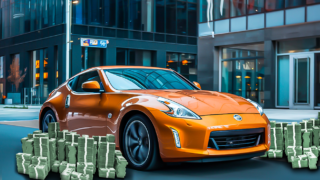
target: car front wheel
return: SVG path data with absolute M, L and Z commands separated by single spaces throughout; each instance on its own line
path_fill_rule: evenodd
M 159 153 L 158 143 L 156 135 L 154 128 L 152 124 L 148 118 L 142 115 L 138 114 L 131 117 L 127 123 L 125 127 L 123 132 L 122 147 L 124 155 L 128 162 L 130 167 L 140 170 L 151 170 L 161 167 L 162 163 Z
M 53 111 L 52 110 L 48 110 L 43 117 L 42 121 L 41 125 L 42 123 L 42 132 L 48 132 L 48 127 L 50 122 L 56 122 L 56 119 Z

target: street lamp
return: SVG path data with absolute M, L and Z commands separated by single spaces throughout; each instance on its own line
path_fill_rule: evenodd
M 68 0 L 68 3 L 66 7 L 66 17 L 69 17 L 67 18 L 66 19 L 66 80 L 69 79 L 69 74 L 70 74 L 69 70 L 70 60 L 70 56 L 71 44 L 73 41 L 71 40 L 71 36 L 72 18 L 72 4 L 77 4 L 80 2 L 77 0 Z

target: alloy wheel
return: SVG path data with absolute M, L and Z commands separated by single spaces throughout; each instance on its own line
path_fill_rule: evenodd
M 42 131 L 44 132 L 48 132 L 48 126 L 50 122 L 55 122 L 55 120 L 53 116 L 49 113 L 49 114 L 46 115 L 43 121 L 42 126 Z

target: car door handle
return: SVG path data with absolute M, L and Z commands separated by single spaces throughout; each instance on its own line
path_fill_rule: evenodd
M 66 98 L 65 107 L 68 108 L 70 107 L 70 96 L 69 94 Z

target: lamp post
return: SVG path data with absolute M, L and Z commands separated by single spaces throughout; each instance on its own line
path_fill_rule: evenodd
M 70 62 L 70 56 L 71 44 L 73 41 L 72 42 L 71 37 L 72 31 L 71 33 L 72 21 L 72 4 L 77 4 L 80 2 L 77 0 L 67 0 L 66 11 L 66 80 L 69 79 L 70 71 L 69 73 L 70 66 L 69 68 Z

